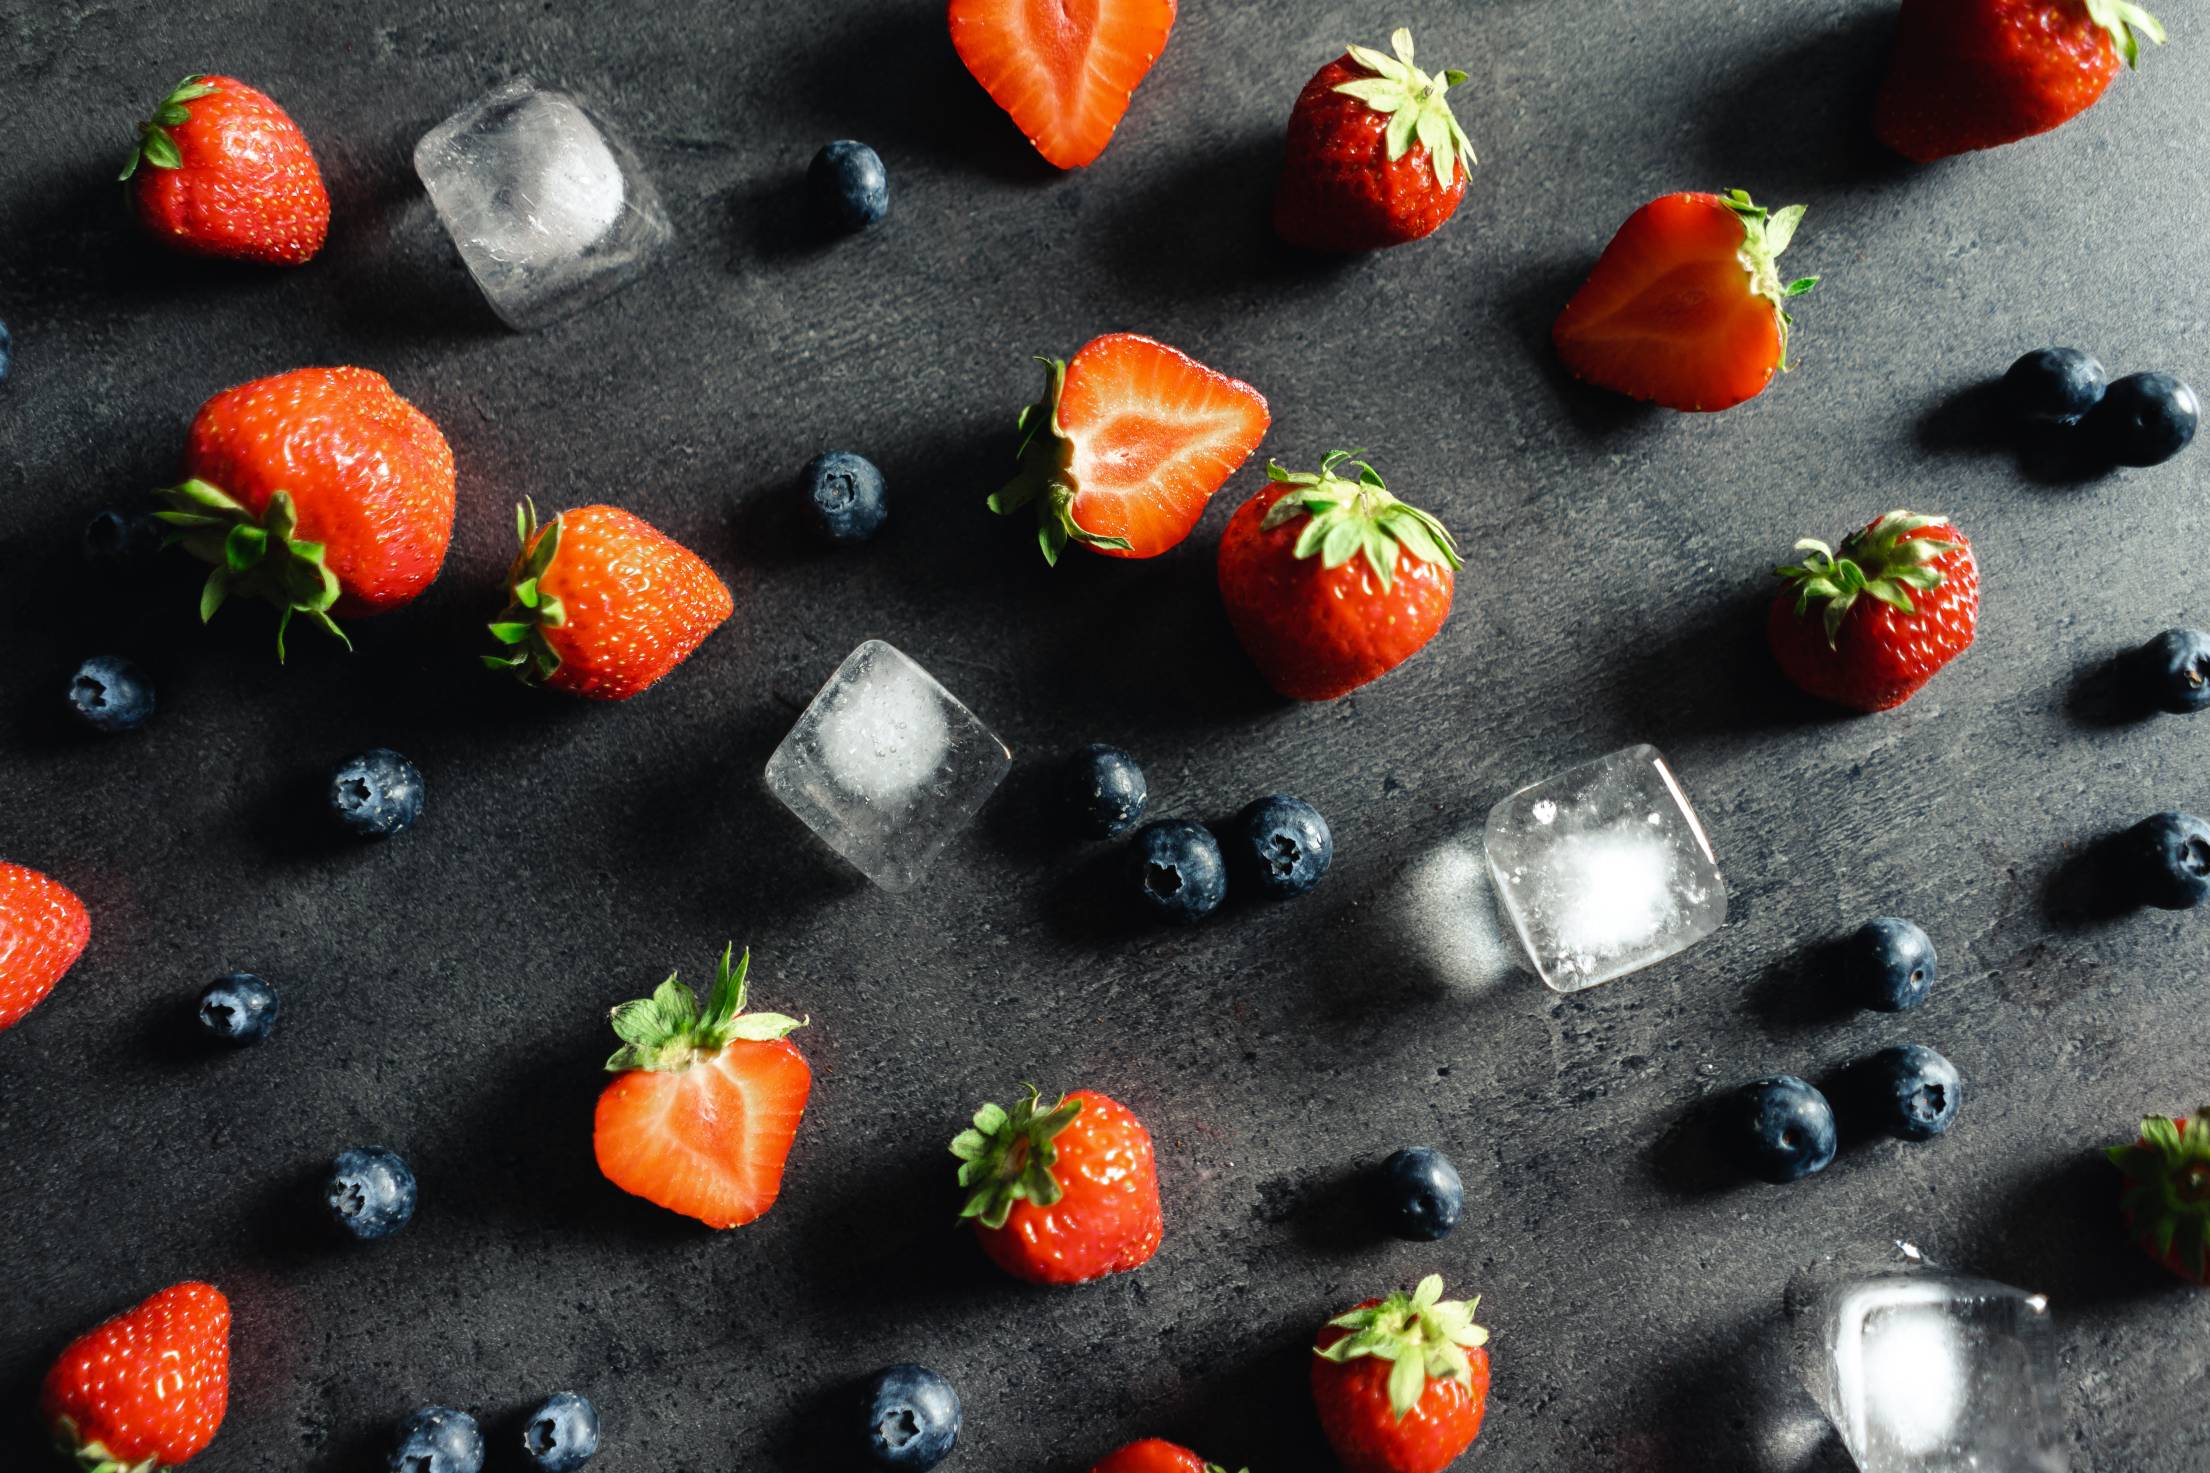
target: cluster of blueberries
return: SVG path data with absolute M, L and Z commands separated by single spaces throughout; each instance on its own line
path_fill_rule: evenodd
M 2196 435 L 2202 406 L 2195 390 L 2171 374 L 2151 371 L 2109 380 L 2101 362 L 2077 348 L 2057 347 L 2031 351 L 2014 362 L 2001 381 L 2001 394 L 2012 416 L 2026 425 L 2047 426 L 2081 437 L 2077 443 L 2096 457 L 2116 465 L 2146 467 L 2161 464 L 2183 451 Z
M 436 1406 L 417 1409 L 408 1419 L 388 1465 L 397 1473 L 481 1473 L 486 1461 L 487 1445 L 481 1426 L 471 1414 L 455 1408 Z M 559 1392 L 543 1401 L 523 1419 L 518 1439 L 527 1466 L 542 1473 L 575 1473 L 597 1453 L 600 1436 L 599 1418 L 590 1401 L 574 1392 Z

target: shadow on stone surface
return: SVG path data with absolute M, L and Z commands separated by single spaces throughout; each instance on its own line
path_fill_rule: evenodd
M 1750 1012 L 1770 1027 L 1788 1030 L 1810 1030 L 1843 1022 L 1862 1010 L 1862 1003 L 1846 988 L 1843 963 L 1847 937 L 1838 936 L 1808 943 L 1795 952 L 1768 965 L 1749 991 Z
M 2108 477 L 2113 470 L 2108 461 L 2096 455 L 2079 428 L 2041 424 L 2021 425 L 2012 420 L 2003 407 L 1999 378 L 1990 378 L 1956 390 L 1921 413 L 1914 432 L 1918 445 L 1929 453 L 2007 455 L 2013 459 L 2020 477 L 2031 483 L 2051 488 L 2074 488 Z
M 2147 695 L 2148 686 L 2141 677 L 2139 648 L 2130 646 L 2075 669 L 2063 692 L 2063 709 L 2068 718 L 2083 727 L 2104 729 L 2136 725 L 2161 714 Z
M 1807 30 L 1785 48 L 1762 54 L 1739 53 L 1741 64 L 1713 82 L 1699 109 L 1708 124 L 1697 137 L 1695 177 L 1711 176 L 1717 187 L 1744 187 L 1769 208 L 1796 202 L 1803 190 L 1895 183 L 1915 172 L 1912 165 L 1880 144 L 1871 127 L 1871 106 L 1884 74 L 1896 31 L 1893 11 L 1875 7 L 1836 19 L 1806 16 Z

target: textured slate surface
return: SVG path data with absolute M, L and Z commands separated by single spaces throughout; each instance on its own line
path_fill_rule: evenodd
M 2201 1406 L 2210 1309 L 2129 1251 L 2094 1151 L 2144 1111 L 2203 1104 L 2201 917 L 2084 917 L 2070 899 L 2085 844 L 2156 807 L 2204 805 L 2210 720 L 2116 720 L 2094 674 L 2111 653 L 2203 608 L 2204 459 L 2079 483 L 2017 461 L 1976 429 L 1970 387 L 2045 341 L 2205 381 L 2204 24 L 2173 5 L 2173 44 L 2076 126 L 2002 153 L 1912 172 L 1871 151 L 1861 117 L 1888 35 L 1887 6 L 1491 2 L 1414 11 L 1193 0 L 1112 150 L 1083 175 L 1053 178 L 959 71 L 930 3 L 96 5 L 4 0 L 10 95 L 0 299 L 20 360 L 0 395 L 0 851 L 64 876 L 98 918 L 86 961 L 0 1048 L 0 1464 L 30 1459 L 35 1377 L 69 1333 L 170 1279 L 211 1276 L 237 1300 L 238 1395 L 208 1469 L 361 1469 L 410 1405 L 449 1400 L 500 1420 L 554 1387 L 585 1389 L 606 1413 L 608 1473 L 832 1467 L 838 1390 L 878 1363 L 912 1357 L 953 1375 L 969 1406 L 962 1469 L 1079 1469 L 1121 1438 L 1157 1430 L 1269 1473 L 1320 1467 L 1300 1349 L 1331 1310 L 1432 1268 L 1483 1294 L 1498 1365 L 1492 1422 L 1466 1466 L 1496 1470 L 1835 1468 L 1769 1342 L 1785 1273 L 1821 1248 L 1908 1235 L 1937 1255 L 2050 1292 L 2062 1324 L 2066 1410 L 2082 1473 L 2180 1473 L 2210 1460 Z M 1457 530 L 1469 556 L 1451 625 L 1414 666 L 1331 708 L 1272 701 L 1234 651 L 1211 588 L 1210 547 L 1249 470 L 1184 549 L 1151 563 L 1038 565 L 1025 530 L 981 514 L 1040 353 L 1122 326 L 1153 332 L 1265 389 L 1285 460 L 1353 442 Z M 79 587 L 72 541 L 89 513 L 169 477 L 193 407 L 250 375 L 339 360 L 376 366 L 442 424 L 460 456 L 463 506 L 446 576 L 413 610 L 359 627 L 353 658 L 307 644 L 279 671 L 253 611 L 192 628 L 188 573 L 129 597 Z M 1472 998 L 1408 986 L 1387 881 L 1519 783 L 1636 739 L 1661 745 L 1698 799 L 1735 889 L 1729 928 L 1676 964 L 1568 1001 L 1525 981 Z M 777 1210 L 717 1237 L 606 1188 L 588 1154 L 605 1008 L 679 967 L 695 979 L 727 936 L 755 947 L 760 1005 L 806 1012 L 819 1085 Z M 578 90 L 629 127 L 681 231 L 665 269 L 606 309 L 527 339 L 500 331 L 443 243 L 407 164 L 414 138 L 477 91 L 524 71 Z M 1827 280 L 1799 314 L 1799 370 L 1751 405 L 1709 420 L 1643 410 L 1561 381 L 1546 323 L 1621 217 L 1663 189 L 1736 185 L 1813 207 L 1789 262 Z M 1024 763 L 980 828 L 909 898 L 866 891 L 763 795 L 756 775 L 796 707 L 854 643 L 890 637 L 998 727 Z M 628 504 L 704 551 L 737 590 L 737 619 L 659 693 L 613 710 L 510 690 L 472 668 L 519 497 Z M 1404 20 L 1472 76 L 1459 111 L 1484 160 L 1458 221 L 1421 247 L 1330 269 L 1285 258 L 1261 224 L 1288 100 L 1335 46 Z M 971 1105 L 1022 1080 L 1106 1088 L 1148 1119 L 1160 1145 L 1170 1236 L 1146 1271 L 1071 1293 L 1001 1281 L 947 1224 L 948 1138 Z M 1988 585 L 1980 646 L 1900 714 L 1837 720 L 1778 690 L 1759 647 L 1764 570 L 1800 534 L 1837 535 L 1894 504 L 1955 514 L 1980 545 Z M 183 72 L 210 67 L 263 84 L 310 130 L 338 204 L 325 257 L 289 275 L 156 260 L 121 230 L 109 177 L 147 101 Z M 1275 787 L 1303 793 L 1335 820 L 1337 869 L 1315 898 L 1168 935 L 1113 920 L 1111 856 L 1058 843 L 1029 816 L 1043 759 L 1093 737 L 1141 754 L 1162 814 L 1220 815 Z M 1935 1044 L 1964 1068 L 1971 1097 L 1951 1139 L 1857 1149 L 1791 1191 L 1729 1184 L 1684 1124 L 1709 1092 L 1773 1068 L 1821 1073 L 1903 1038 Z M 1943 948 L 1942 990 L 1905 1020 L 1836 1005 L 1818 948 L 1877 911 L 1916 915 Z M 1354 1169 L 1414 1140 L 1447 1147 L 1471 1193 L 1465 1225 L 1436 1248 L 1375 1242 L 1350 1208 Z M 431 784 L 426 821 L 385 847 L 330 845 L 311 823 L 317 774 L 374 742 L 408 750 Z M 417 1224 L 370 1251 L 319 1234 L 311 1183 L 334 1150 L 363 1141 L 403 1149 L 424 1182 Z M 872 454 L 893 482 L 892 526 L 864 551 L 809 552 L 781 514 L 796 468 L 829 444 Z M 893 171 L 894 216 L 867 237 L 823 250 L 795 231 L 794 184 L 820 141 L 867 138 Z M 67 668 L 98 649 L 135 654 L 161 681 L 158 723 L 125 741 L 80 741 L 53 715 Z M 285 989 L 281 1036 L 258 1052 L 203 1054 L 180 1013 L 203 980 L 253 967 Z

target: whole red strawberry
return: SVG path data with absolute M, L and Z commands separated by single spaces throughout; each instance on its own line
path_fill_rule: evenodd
M 1776 569 L 1787 585 L 1772 603 L 1768 623 L 1769 644 L 1788 679 L 1809 694 L 1869 713 L 1902 705 L 1974 640 L 1979 600 L 1979 575 L 1970 542 L 1942 517 L 1889 512 L 1843 542 L 1839 553 L 1815 538 L 1796 542 L 1802 561 Z
M 1089 1473 L 1226 1473 L 1219 1465 L 1208 1462 L 1189 1449 L 1159 1438 L 1146 1438 L 1118 1449 L 1094 1465 Z
M 1290 699 L 1333 700 L 1393 669 L 1430 642 L 1449 614 L 1459 556 L 1450 533 L 1433 517 L 1396 499 L 1358 452 L 1336 451 L 1324 458 L 1319 473 L 1293 473 L 1269 462 L 1269 484 L 1237 509 L 1222 537 L 1216 569 L 1223 602 L 1236 636 L 1270 685 Z M 1338 473 L 1355 469 L 1356 480 Z
M 698 555 L 626 510 L 600 504 L 561 512 L 540 530 L 533 503 L 516 509 L 521 550 L 508 575 L 509 603 L 489 629 L 513 654 L 484 657 L 487 666 L 584 697 L 622 701 L 644 692 L 686 659 L 734 610 L 728 587 Z
M 2095 104 L 2115 76 L 2121 59 L 2129 68 L 2137 64 L 2140 35 L 2160 44 L 2167 38 L 2159 21 L 2131 0 L 1903 0 L 1895 52 L 1875 108 L 1875 130 L 1885 145 L 1920 164 L 1971 150 L 1995 147 L 2055 128 Z
M 223 1421 L 228 1404 L 230 1307 L 222 1292 L 203 1282 L 184 1282 L 170 1287 L 85 1333 L 65 1348 L 46 1375 L 41 1395 L 41 1412 L 60 1450 L 88 1473 L 132 1473 L 181 1466 L 208 1446 Z
M 200 598 L 203 622 L 231 596 L 260 598 L 279 608 L 278 653 L 295 614 L 349 645 L 332 615 L 371 616 L 403 607 L 427 589 L 440 570 L 452 536 L 456 472 L 451 450 L 434 422 L 395 392 L 383 375 L 358 367 L 304 368 L 240 385 L 213 396 L 199 411 L 188 434 L 184 482 L 157 493 L 168 508 L 155 514 L 171 530 L 171 539 L 213 567 Z
M 2152 1116 L 2143 1120 L 2139 1136 L 2134 1144 L 2106 1148 L 2106 1155 L 2125 1176 L 2120 1206 L 2126 1223 L 2143 1249 L 2176 1275 L 2197 1286 L 2210 1287 L 2210 1109 L 2190 1118 Z
M 1077 1089 L 1047 1109 L 1032 1086 L 1011 1110 L 986 1103 L 950 1148 L 960 1161 L 959 1184 L 968 1194 L 960 1216 L 973 1222 L 984 1251 L 1007 1273 L 1037 1284 L 1074 1284 L 1139 1267 L 1156 1253 L 1164 1232 L 1152 1141 L 1140 1121 L 1123 1106 L 1099 1092 Z
M 1465 1451 L 1481 1430 L 1490 1383 L 1488 1332 L 1472 1320 L 1479 1301 L 1444 1301 L 1441 1276 L 1429 1275 L 1408 1295 L 1400 1292 L 1362 1304 L 1327 1323 L 1316 1340 L 1311 1368 L 1312 1390 L 1322 1429 L 1346 1473 L 1439 1473 Z
M 16 1024 L 44 999 L 80 957 L 90 937 L 89 914 L 76 895 L 44 874 L 21 865 L 0 861 L 0 1032 Z
M 120 177 L 129 182 L 136 213 L 146 229 L 165 244 L 183 253 L 284 265 L 304 264 L 323 247 L 330 220 L 330 198 L 307 140 L 287 113 L 266 95 L 229 76 L 194 75 L 179 83 L 140 127 L 140 137 Z
M 1430 235 L 1451 217 L 1465 192 L 1474 150 L 1447 103 L 1446 91 L 1466 80 L 1466 73 L 1451 68 L 1435 78 L 1415 66 L 1411 32 L 1401 27 L 1390 36 L 1394 57 L 1356 44 L 1315 74 L 1296 99 L 1289 123 L 1286 157 L 1273 208 L 1274 229 L 1288 244 L 1316 252 L 1355 253 L 1405 243 Z

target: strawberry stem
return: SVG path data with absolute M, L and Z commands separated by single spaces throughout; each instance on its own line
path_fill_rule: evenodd
M 1393 1363 L 1387 1387 L 1393 1413 L 1399 1422 L 1418 1404 L 1430 1379 L 1471 1383 L 1471 1363 L 1467 1351 L 1487 1344 L 1488 1330 L 1472 1321 L 1480 1300 L 1444 1301 L 1442 1276 L 1430 1274 L 1409 1294 L 1395 1291 L 1377 1303 L 1352 1310 L 1329 1321 L 1329 1326 L 1352 1332 L 1314 1353 L 1340 1365 L 1361 1357 L 1385 1358 Z
M 806 1022 L 779 1013 L 743 1013 L 749 964 L 749 949 L 732 964 L 733 945 L 729 944 L 720 958 L 704 1011 L 700 1011 L 695 994 L 672 971 L 651 997 L 622 1003 L 610 1012 L 610 1024 L 623 1043 L 604 1066 L 611 1072 L 641 1070 L 679 1073 L 737 1040 L 770 1041 L 783 1038 Z
M 138 125 L 139 136 L 118 178 L 119 182 L 131 179 L 142 163 L 160 169 L 176 169 L 182 166 L 181 152 L 170 130 L 187 122 L 191 116 L 187 104 L 214 93 L 217 89 L 201 75 L 184 77 L 157 106 L 153 116 Z
M 198 602 L 203 624 L 233 595 L 259 598 L 278 607 L 277 651 L 280 663 L 286 658 L 286 633 L 294 616 L 301 616 L 351 650 L 350 640 L 327 612 L 341 596 L 339 581 L 326 564 L 324 544 L 296 538 L 297 513 L 289 491 L 273 492 L 259 517 L 210 482 L 195 478 L 154 493 L 167 507 L 152 515 L 167 528 L 164 545 L 178 545 L 212 567 Z
M 1947 529 L 1946 518 L 1897 510 L 1884 515 L 1869 527 L 1845 539 L 1839 554 L 1822 540 L 1806 538 L 1795 543 L 1795 550 L 1806 555 L 1797 563 L 1782 565 L 1774 570 L 1796 593 L 1796 613 L 1802 617 L 1819 605 L 1830 649 L 1836 647 L 1843 620 L 1861 597 L 1870 596 L 1906 614 L 1917 614 L 1911 591 L 1928 592 L 1943 585 L 1947 575 L 1930 565 L 1952 547 L 1951 536 L 1930 537 L 1919 535 L 1931 528 Z
M 1362 552 L 1383 589 L 1392 587 L 1401 551 L 1418 561 L 1462 567 L 1453 536 L 1436 518 L 1395 498 L 1387 489 L 1380 474 L 1363 458 L 1364 451 L 1335 450 L 1324 457 L 1318 473 L 1294 473 L 1269 460 L 1268 480 L 1293 487 L 1274 501 L 1259 524 L 1262 531 L 1276 530 L 1301 516 L 1309 518 L 1294 547 L 1295 558 L 1319 556 L 1324 567 L 1335 569 Z M 1338 474 L 1338 466 L 1356 469 L 1356 479 Z
M 561 599 L 543 592 L 541 582 L 557 555 L 564 526 L 559 513 L 541 531 L 533 499 L 527 499 L 515 509 L 520 551 L 508 574 L 509 603 L 487 627 L 494 638 L 513 652 L 506 655 L 488 655 L 481 657 L 486 668 L 509 672 L 528 685 L 550 679 L 563 662 L 544 635 L 546 629 L 563 627 L 567 613 Z
M 1051 1169 L 1057 1158 L 1056 1138 L 1081 1113 L 1082 1101 L 1064 1098 L 1048 1109 L 1043 1108 L 1039 1091 L 1030 1084 L 1011 1110 L 990 1102 L 975 1113 L 972 1127 L 956 1136 L 949 1150 L 959 1160 L 958 1183 L 969 1192 L 959 1216 L 992 1230 L 1003 1229 L 1015 1201 L 1027 1200 L 1046 1207 L 1059 1202 L 1063 1191 Z
M 1016 456 L 1021 468 L 1006 485 L 989 497 L 986 505 L 998 515 L 1012 515 L 1033 502 L 1037 509 L 1039 546 L 1047 564 L 1054 566 L 1069 541 L 1126 551 L 1133 547 L 1128 538 L 1091 533 L 1075 521 L 1072 507 L 1080 492 L 1071 471 L 1075 447 L 1060 425 L 1058 413 L 1067 368 L 1064 359 L 1038 358 L 1048 374 L 1046 399 L 1023 407 L 1016 419 L 1021 436 Z

